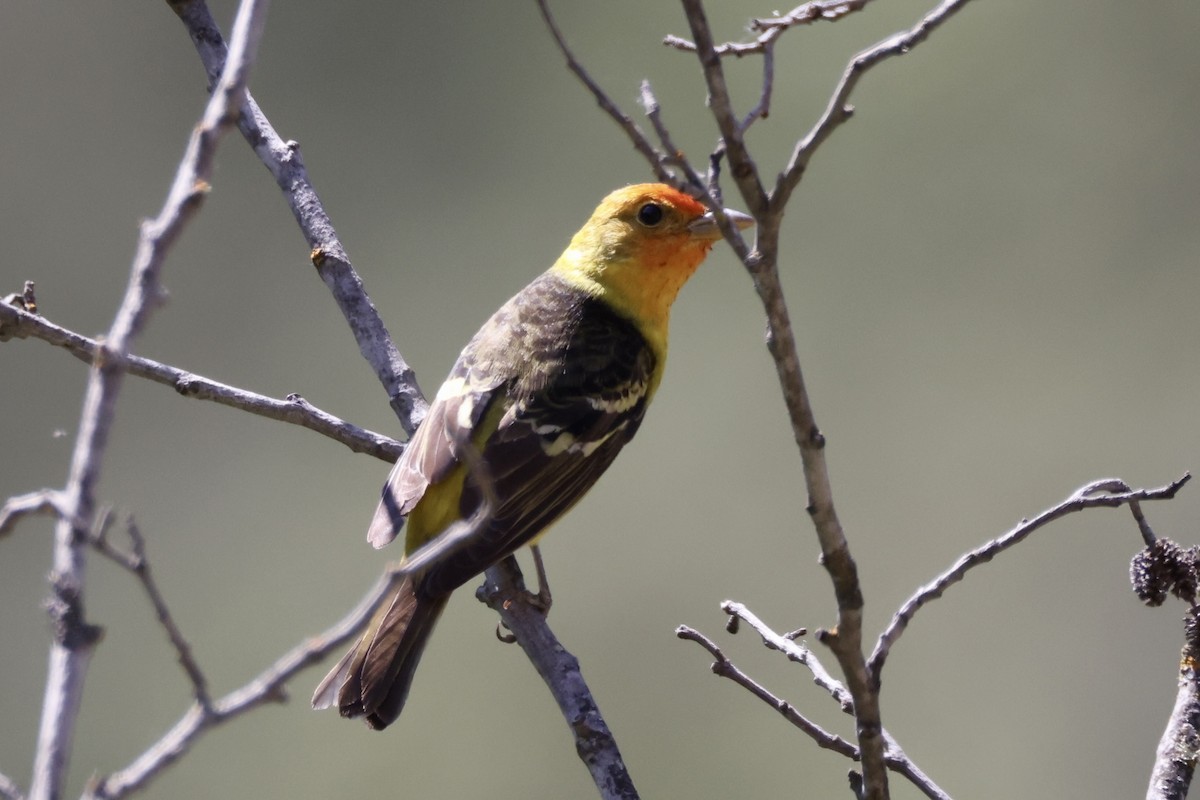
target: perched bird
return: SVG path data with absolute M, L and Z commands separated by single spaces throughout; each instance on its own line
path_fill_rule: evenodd
M 367 537 L 377 549 L 395 539 L 407 519 L 406 560 L 449 528 L 475 518 L 486 497 L 490 507 L 476 524 L 466 527 L 465 541 L 412 570 L 378 610 L 358 643 L 323 680 L 312 699 L 316 709 L 336 705 L 344 716 L 365 718 L 371 728 L 382 729 L 396 720 L 404 706 L 419 659 L 451 592 L 531 540 L 580 500 L 636 432 L 662 377 L 667 351 L 669 310 L 677 294 L 721 235 L 713 215 L 698 201 L 661 183 L 621 188 L 605 198 L 554 265 L 501 307 L 469 341 L 388 479 Z M 727 210 L 729 220 L 741 229 L 752 225 L 750 216 Z

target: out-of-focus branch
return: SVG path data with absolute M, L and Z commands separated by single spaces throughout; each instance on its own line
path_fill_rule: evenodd
M 45 514 L 61 516 L 62 501 L 60 492 L 48 489 L 32 492 L 22 495 L 10 497 L 0 509 L 0 538 L 12 532 L 18 522 L 26 516 Z
M 530 601 L 515 559 L 511 556 L 487 571 L 485 584 L 477 591 L 477 597 L 500 615 L 504 625 L 511 632 L 551 691 L 574 737 L 577 754 L 588 768 L 602 800 L 637 800 L 638 795 L 613 735 L 600 713 L 583 678 L 578 661 L 559 641 L 545 622 L 545 612 Z
M 181 667 L 191 682 L 195 702 L 206 711 L 211 711 L 212 704 L 207 684 L 207 680 L 193 654 L 191 648 L 174 619 L 154 578 L 146 555 L 144 538 L 133 519 L 129 519 L 125 527 L 130 541 L 130 550 L 126 551 L 116 547 L 107 539 L 112 513 L 105 513 L 89 538 L 89 542 L 100 554 L 127 570 L 137 578 L 155 611 L 159 623 L 167 634 Z
M 83 800 L 116 800 L 144 787 L 150 780 L 187 753 L 198 738 L 207 731 L 264 704 L 286 700 L 286 685 L 298 672 L 320 661 L 354 637 L 367 622 L 378 604 L 393 589 L 400 579 L 396 571 L 388 570 L 357 606 L 341 620 L 321 633 L 304 641 L 286 653 L 244 686 L 206 705 L 200 702 L 194 703 L 174 726 L 162 738 L 124 769 L 94 780 L 83 796 Z
M 871 0 L 816 0 L 802 4 L 783 16 L 756 18 L 750 22 L 750 29 L 761 33 L 752 42 L 729 42 L 715 46 L 714 51 L 719 57 L 734 56 L 738 58 L 759 53 L 765 54 L 770 52 L 774 44 L 785 31 L 793 27 L 812 24 L 818 21 L 835 21 L 853 12 L 861 10 Z M 666 45 L 687 52 L 694 52 L 698 49 L 695 43 L 674 35 L 667 35 L 662 42 Z
M 389 437 L 361 428 L 313 406 L 301 396 L 292 394 L 282 401 L 227 385 L 150 359 L 127 355 L 127 369 L 130 374 L 172 387 L 183 396 L 210 401 L 264 417 L 305 427 L 341 443 L 353 451 L 364 453 L 394 463 L 404 446 Z M 63 349 L 85 362 L 92 363 L 100 346 L 98 342 L 55 324 L 43 317 L 14 306 L 0 303 L 0 333 L 3 337 L 36 338 Z
M 384 387 L 390 403 L 406 433 L 411 436 L 427 411 L 428 405 L 417 383 L 415 374 L 397 349 L 378 312 L 368 296 L 309 178 L 296 142 L 282 140 L 248 92 L 240 106 L 237 125 L 246 140 L 275 178 L 310 248 L 310 257 L 346 319 L 362 354 Z M 227 56 L 225 41 L 204 0 L 168 0 L 168 4 L 184 23 L 212 84 L 221 72 Z
M 0 797 L 4 800 L 25 800 L 22 792 L 17 784 L 10 778 L 6 775 L 0 773 Z
M 1170 500 L 1192 477 L 1186 473 L 1178 479 L 1162 487 L 1134 490 L 1121 479 L 1105 479 L 1094 481 L 1078 489 L 1060 503 L 1042 512 L 1032 519 L 1023 520 L 1008 532 L 961 556 L 950 568 L 921 588 L 902 605 L 878 639 L 868 663 L 874 681 L 878 684 L 881 679 L 881 672 L 892 647 L 902 634 L 918 611 L 930 602 L 942 596 L 949 587 L 962 580 L 970 569 L 990 561 L 997 555 L 1014 546 L 1047 524 L 1070 514 L 1092 508 L 1117 507 L 1147 500 Z
M 143 224 L 127 291 L 103 345 L 98 349 L 84 399 L 82 416 L 66 487 L 61 494 L 61 516 L 56 528 L 51 581 L 54 595 L 49 608 L 55 627 L 30 793 L 31 800 L 58 800 L 63 794 L 87 666 L 100 630 L 85 621 L 83 598 L 86 564 L 86 536 L 96 509 L 95 491 L 130 347 L 161 298 L 159 275 L 167 252 L 196 211 L 208 189 L 216 145 L 243 100 L 246 80 L 261 35 L 267 2 L 246 0 L 239 6 L 229 58 L 200 122 L 193 132 L 159 217 Z

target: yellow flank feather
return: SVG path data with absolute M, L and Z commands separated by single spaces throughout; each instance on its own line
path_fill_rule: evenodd
M 405 553 L 411 553 L 432 539 L 462 517 L 461 501 L 465 480 L 469 470 L 466 463 L 458 463 L 443 480 L 429 486 L 419 502 L 409 515 L 406 526 Z M 481 452 L 486 441 L 495 431 L 508 406 L 506 402 L 495 402 L 488 411 L 472 436 L 472 444 Z

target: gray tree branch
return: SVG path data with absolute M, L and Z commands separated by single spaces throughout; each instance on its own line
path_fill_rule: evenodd
M 1191 478 L 1190 474 L 1185 474 L 1178 479 L 1162 487 L 1134 490 L 1122 480 L 1113 478 L 1094 481 L 1081 487 L 1060 503 L 1042 512 L 1031 519 L 1025 519 L 1006 533 L 961 556 L 950 568 L 922 587 L 900 607 L 878 639 L 868 662 L 871 674 L 877 685 L 881 680 L 881 673 L 891 649 L 920 609 L 930 602 L 942 596 L 947 589 L 964 578 L 969 570 L 986 563 L 1048 524 L 1067 515 L 1092 508 L 1132 506 L 1143 500 L 1170 500 Z
M 389 437 L 364 429 L 317 408 L 298 394 L 291 394 L 281 400 L 250 392 L 143 357 L 127 355 L 127 373 L 174 388 L 180 395 L 217 403 L 270 419 L 291 423 L 314 431 L 343 444 L 352 451 L 364 453 L 389 462 L 395 462 L 404 447 Z M 0 303 L 0 341 L 10 338 L 35 338 L 64 349 L 81 360 L 91 364 L 100 346 L 98 342 L 55 324 L 44 317 L 16 306 Z
M 246 94 L 236 121 L 240 132 L 276 180 L 310 248 L 310 259 L 333 296 L 350 327 L 361 353 L 383 386 L 405 432 L 411 436 L 427 411 L 428 405 L 417 383 L 415 374 L 399 352 L 335 231 L 328 215 L 308 176 L 297 142 L 282 140 L 250 94 Z M 224 39 L 204 0 L 167 0 L 170 6 L 184 24 L 212 84 L 224 68 L 227 52 Z
M 163 771 L 184 756 L 204 733 L 262 705 L 287 700 L 286 685 L 297 673 L 319 662 L 356 636 L 374 612 L 377 605 L 400 581 L 399 573 L 389 569 L 354 609 L 331 627 L 297 645 L 242 687 L 208 703 L 194 702 L 175 725 L 153 745 L 126 767 L 111 774 L 94 780 L 83 795 L 83 800 L 116 800 L 142 788 Z

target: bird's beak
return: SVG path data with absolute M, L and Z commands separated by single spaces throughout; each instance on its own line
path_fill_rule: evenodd
M 720 239 L 722 235 L 713 212 L 709 212 L 691 222 L 688 227 L 690 232 L 698 238 L 710 240 Z M 744 230 L 751 227 L 755 224 L 754 218 L 747 214 L 726 208 L 724 212 L 728 220 L 740 230 Z

